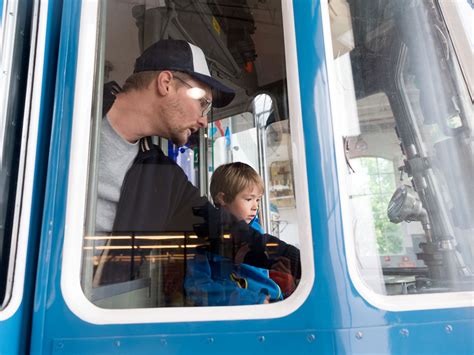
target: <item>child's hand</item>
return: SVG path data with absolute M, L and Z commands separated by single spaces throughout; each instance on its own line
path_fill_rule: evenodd
M 267 295 L 263 303 L 264 304 L 269 304 L 270 302 L 270 296 Z
M 296 288 L 296 283 L 291 273 L 291 267 L 290 260 L 285 257 L 278 257 L 276 262 L 272 265 L 270 272 L 270 278 L 278 284 L 283 292 L 284 298 L 286 298 L 292 294 Z

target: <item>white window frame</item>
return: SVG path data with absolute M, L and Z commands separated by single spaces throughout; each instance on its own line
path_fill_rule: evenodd
M 447 308 L 474 307 L 474 292 L 453 292 L 430 294 L 404 295 L 396 295 L 388 296 L 377 293 L 366 284 L 357 265 L 356 249 L 352 227 L 352 216 L 349 197 L 349 186 L 345 179 L 347 169 L 343 144 L 335 144 L 337 171 L 338 169 L 338 183 L 341 199 L 341 207 L 345 250 L 346 254 L 349 274 L 354 287 L 365 300 L 374 307 L 389 311 L 403 311 L 437 309 Z M 344 106 L 337 100 L 336 75 L 331 36 L 328 5 L 326 1 L 322 1 L 321 6 L 324 38 L 327 62 L 328 77 L 333 128 L 336 142 L 341 141 L 345 127 L 338 117 L 344 117 L 341 111 Z
M 474 18 L 474 8 L 467 2 L 473 0 L 453 1 L 439 0 L 438 2 L 452 40 L 453 46 L 470 95 L 472 101 L 474 102 L 474 37 L 474 22 L 469 22 L 469 17 Z
M 288 97 L 291 116 L 290 125 L 293 141 L 292 148 L 296 195 L 298 199 L 299 232 L 301 247 L 302 278 L 295 292 L 289 298 L 277 303 L 263 305 L 219 307 L 219 313 L 215 307 L 193 307 L 191 312 L 189 307 L 165 307 L 130 309 L 103 309 L 90 302 L 86 297 L 81 287 L 81 268 L 87 188 L 89 146 L 91 126 L 90 119 L 92 110 L 95 50 L 99 47 L 97 41 L 99 0 L 84 0 L 82 3 L 78 53 L 70 160 L 69 176 L 61 280 L 61 288 L 64 299 L 70 310 L 82 320 L 95 324 L 167 323 L 176 322 L 263 319 L 283 317 L 295 311 L 304 303 L 311 291 L 314 280 L 314 264 L 310 220 L 304 139 L 300 102 L 294 22 L 292 1 L 282 1 L 282 6 L 288 91 L 293 94 Z

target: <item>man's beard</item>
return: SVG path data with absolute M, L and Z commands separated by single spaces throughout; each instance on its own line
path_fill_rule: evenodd
M 169 137 L 165 137 L 173 142 L 176 146 L 182 146 L 186 144 L 189 138 L 187 131 L 191 129 L 189 128 L 173 126 L 169 126 Z M 179 122 L 185 115 L 177 99 L 172 101 L 174 102 L 169 103 L 167 107 L 163 111 L 163 116 L 166 120 L 170 117 L 176 121 L 174 122 Z
M 190 136 L 187 135 L 188 129 L 184 128 L 180 129 L 176 128 L 172 128 L 169 139 L 176 145 L 182 147 L 180 146 L 184 146 L 188 141 Z

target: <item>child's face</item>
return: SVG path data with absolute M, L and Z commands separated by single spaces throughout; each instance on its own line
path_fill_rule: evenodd
M 258 207 L 262 196 L 262 192 L 256 185 L 251 185 L 246 189 L 237 194 L 233 201 L 230 203 L 224 203 L 222 206 L 235 216 L 238 220 L 243 220 L 247 223 L 250 223 L 257 213 Z

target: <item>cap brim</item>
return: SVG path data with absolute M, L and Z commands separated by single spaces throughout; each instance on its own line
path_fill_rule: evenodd
M 218 108 L 225 107 L 234 99 L 235 95 L 235 91 L 232 89 L 226 86 L 217 80 L 209 76 L 194 72 L 188 72 L 188 74 L 201 82 L 205 83 L 207 85 L 211 88 L 213 96 L 212 102 L 212 106 Z

